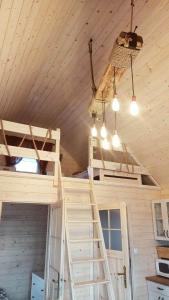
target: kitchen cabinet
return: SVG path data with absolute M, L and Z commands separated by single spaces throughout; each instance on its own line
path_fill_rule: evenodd
M 169 300 L 169 286 L 163 285 L 155 282 L 147 281 L 148 289 L 149 300 Z
M 166 201 L 157 201 L 153 202 L 153 219 L 154 227 L 155 239 L 158 240 L 168 240 L 169 242 L 169 200 L 164 200 Z

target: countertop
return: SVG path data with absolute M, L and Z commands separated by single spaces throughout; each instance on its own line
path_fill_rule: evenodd
M 150 281 L 164 285 L 169 286 L 169 278 L 167 278 L 157 275 L 153 276 L 149 276 L 145 278 L 147 279 L 145 280 Z

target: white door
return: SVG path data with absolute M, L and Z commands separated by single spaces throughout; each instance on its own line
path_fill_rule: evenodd
M 130 262 L 128 240 L 127 222 L 126 209 L 126 203 L 118 203 L 110 206 L 103 206 L 99 207 L 100 212 L 100 216 L 105 244 L 107 251 L 109 263 L 110 270 L 112 277 L 112 283 L 114 288 L 115 298 L 117 300 L 131 300 L 131 293 Z
M 52 205 L 50 208 L 48 226 L 48 244 L 46 264 L 46 296 L 45 300 L 54 300 L 58 299 L 61 300 L 63 299 L 64 285 L 64 240 L 65 236 L 64 223 L 64 204 L 62 200 L 55 205 Z

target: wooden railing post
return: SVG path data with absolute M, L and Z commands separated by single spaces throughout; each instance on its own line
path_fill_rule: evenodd
M 59 158 L 57 159 L 59 160 L 55 161 L 54 166 L 54 186 L 58 186 L 59 174 L 59 168 L 60 152 L 60 129 L 57 129 L 57 130 L 59 133 L 59 138 L 56 139 L 56 143 L 55 148 L 56 156 Z
M 2 204 L 3 204 L 1 200 L 0 203 L 0 219 L 1 221 L 2 213 Z

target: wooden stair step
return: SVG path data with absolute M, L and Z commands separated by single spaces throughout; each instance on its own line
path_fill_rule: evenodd
M 80 263 L 95 262 L 101 262 L 106 260 L 102 257 L 91 258 L 85 257 L 79 258 L 81 257 L 72 259 L 72 264 Z
M 75 282 L 74 285 L 75 288 L 86 286 L 90 286 L 107 284 L 109 283 L 109 281 L 105 279 L 100 279 L 96 280 L 84 281 L 79 282 Z
M 72 243 L 76 243 L 91 242 L 98 242 L 102 240 L 98 238 L 92 238 L 94 239 L 90 238 L 85 238 L 83 239 L 70 239 L 71 244 Z

